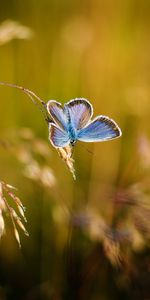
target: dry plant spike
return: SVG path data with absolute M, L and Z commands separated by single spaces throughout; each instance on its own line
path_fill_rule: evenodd
M 3 181 L 4 186 L 8 188 L 9 189 L 17 190 L 17 188 L 9 184 L 5 184 Z
M 5 211 L 6 209 L 5 203 L 3 197 L 3 185 L 1 181 L 0 184 L 0 207 L 1 211 Z
M 5 224 L 3 216 L 3 212 L 7 212 L 11 219 L 13 225 L 14 233 L 16 239 L 18 243 L 19 247 L 21 247 L 20 239 L 18 229 L 17 231 L 16 224 L 17 224 L 27 237 L 29 235 L 25 227 L 22 222 L 21 218 L 17 215 L 16 211 L 10 206 L 4 194 L 4 193 L 12 199 L 17 206 L 18 210 L 23 218 L 24 221 L 27 222 L 26 217 L 25 219 L 24 213 L 25 209 L 21 202 L 21 201 L 15 194 L 10 191 L 10 189 L 15 189 L 14 187 L 10 185 L 5 183 L 4 181 L 0 181 L 0 238 L 4 231 L 5 225 Z
M 0 209 L 0 239 L 4 233 L 5 229 L 5 225 L 4 220 L 2 213 L 2 209 Z
M 21 244 L 19 235 L 18 230 L 17 230 L 14 222 L 13 221 L 14 230 L 14 234 L 19 246 L 19 248 L 21 248 Z
M 1 24 L 0 22 L 0 46 L 5 44 L 13 40 L 14 39 L 28 39 L 32 38 L 33 34 L 33 31 L 28 27 L 23 25 L 19 22 L 10 19 L 6 19 L 8 20 L 4 20 Z
M 7 193 L 14 201 L 17 206 L 18 209 L 25 222 L 27 222 L 27 220 L 24 213 L 25 212 L 25 208 L 22 204 L 20 200 L 15 194 L 10 191 L 9 192 L 8 186 L 10 185 L 8 185 L 3 182 L 3 188 Z M 16 189 L 15 187 L 14 189 Z M 12 190 L 12 187 L 11 188 Z
M 74 180 L 76 180 L 75 170 L 74 168 L 74 164 L 73 166 L 74 161 L 72 157 L 72 146 L 69 145 L 69 146 L 62 148 L 57 148 L 58 153 L 62 159 L 63 159 L 71 173 L 72 173 Z
M 23 218 L 26 223 L 27 223 L 27 220 L 25 216 L 24 211 L 21 206 L 18 206 L 18 211 L 19 209 L 20 214 Z
M 23 231 L 25 235 L 29 236 L 29 235 L 26 229 L 25 228 L 25 227 L 21 221 L 20 217 L 19 217 L 13 208 L 11 208 L 12 212 L 12 215 L 18 225 Z
M 9 205 L 5 197 L 3 195 L 3 201 L 4 199 L 7 209 L 7 211 L 12 221 L 14 232 L 14 234 L 20 248 L 21 248 L 21 245 L 18 231 L 17 230 L 14 219 L 12 211 L 12 209 Z

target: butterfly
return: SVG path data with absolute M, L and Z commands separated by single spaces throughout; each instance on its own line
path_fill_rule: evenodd
M 52 121 L 49 124 L 49 139 L 52 145 L 57 148 L 61 148 L 65 147 L 69 145 L 74 146 L 77 141 L 90 142 L 98 142 L 110 140 L 117 138 L 121 136 L 121 130 L 118 126 L 115 121 L 104 115 L 100 115 L 91 120 L 93 113 L 93 108 L 91 104 L 87 99 L 81 98 L 76 98 L 64 104 L 64 106 L 60 103 L 54 100 L 49 100 L 47 104 L 47 110 L 50 115 Z

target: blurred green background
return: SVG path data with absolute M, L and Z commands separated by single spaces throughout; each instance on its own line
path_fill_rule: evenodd
M 150 300 L 150 254 L 149 250 L 150 230 L 150 172 L 150 104 L 150 38 L 150 1 L 130 0 L 123 1 L 97 0 L 70 1 L 66 0 L 29 0 L 23 1 L 1 0 L 0 19 L 0 81 L 15 83 L 33 91 L 45 101 L 54 99 L 63 103 L 77 97 L 87 98 L 94 106 L 94 116 L 100 114 L 107 115 L 115 120 L 124 132 L 121 138 L 110 142 L 90 144 L 77 143 L 74 153 L 75 165 L 77 179 L 75 182 L 66 166 L 48 140 L 48 129 L 41 112 L 21 91 L 5 86 L 0 86 L 1 119 L 0 126 L 1 133 L 0 142 L 0 179 L 18 188 L 16 192 L 26 209 L 28 238 L 18 229 L 22 246 L 20 250 L 14 236 L 10 219 L 4 211 L 5 233 L 0 240 L 0 299 L 21 299 L 25 300 L 44 299 L 64 300 L 71 299 L 105 300 L 114 299 Z M 12 200 L 7 197 L 9 204 L 13 206 Z

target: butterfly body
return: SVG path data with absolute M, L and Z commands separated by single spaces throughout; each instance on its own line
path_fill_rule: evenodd
M 68 133 L 71 146 L 72 145 L 74 145 L 76 143 L 78 135 L 77 136 L 77 132 L 75 128 L 73 128 L 73 127 L 70 123 L 68 127 Z
M 93 112 L 93 108 L 89 101 L 83 98 L 77 98 L 72 100 L 71 100 L 63 106 L 58 102 L 54 100 L 48 101 L 47 105 L 47 109 L 49 113 L 52 120 L 49 124 L 49 137 L 50 141 L 54 147 L 61 148 L 65 147 L 69 145 L 74 145 L 78 141 L 91 142 L 95 142 L 104 141 L 116 138 L 121 136 L 121 131 L 117 124 L 113 120 L 106 116 L 101 115 L 92 120 L 91 119 Z
M 68 134 L 68 135 L 70 142 L 71 145 L 74 145 L 77 139 L 78 133 L 77 135 L 77 131 L 75 127 L 72 122 L 71 117 L 68 111 L 67 112 L 67 108 L 65 105 L 64 110 L 66 113 L 68 120 L 67 125 L 67 129 L 66 127 Z

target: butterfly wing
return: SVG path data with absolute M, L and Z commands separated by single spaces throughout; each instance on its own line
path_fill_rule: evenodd
M 67 131 L 64 130 L 58 127 L 57 125 L 53 124 L 49 124 L 49 139 L 51 143 L 54 147 L 61 147 L 59 148 L 67 146 L 70 142 L 70 141 Z
M 109 117 L 103 116 L 98 116 L 89 124 L 85 127 L 83 129 L 79 130 L 77 139 L 81 141 L 88 142 L 94 142 L 110 140 L 118 137 L 121 136 L 121 131 L 117 124 L 111 119 Z
M 82 128 L 87 125 L 87 124 L 91 118 L 92 114 L 93 114 L 93 110 L 92 106 L 89 102 L 89 101 L 83 98 L 78 98 L 71 100 L 65 105 L 64 109 L 67 116 L 72 127 L 78 130 Z
M 49 113 L 51 117 L 55 124 L 57 124 L 60 128 L 65 129 L 67 129 L 68 123 L 67 117 L 64 112 L 64 110 L 61 104 L 58 102 L 54 100 L 50 100 L 49 102 L 48 100 L 47 106 L 47 110 Z

